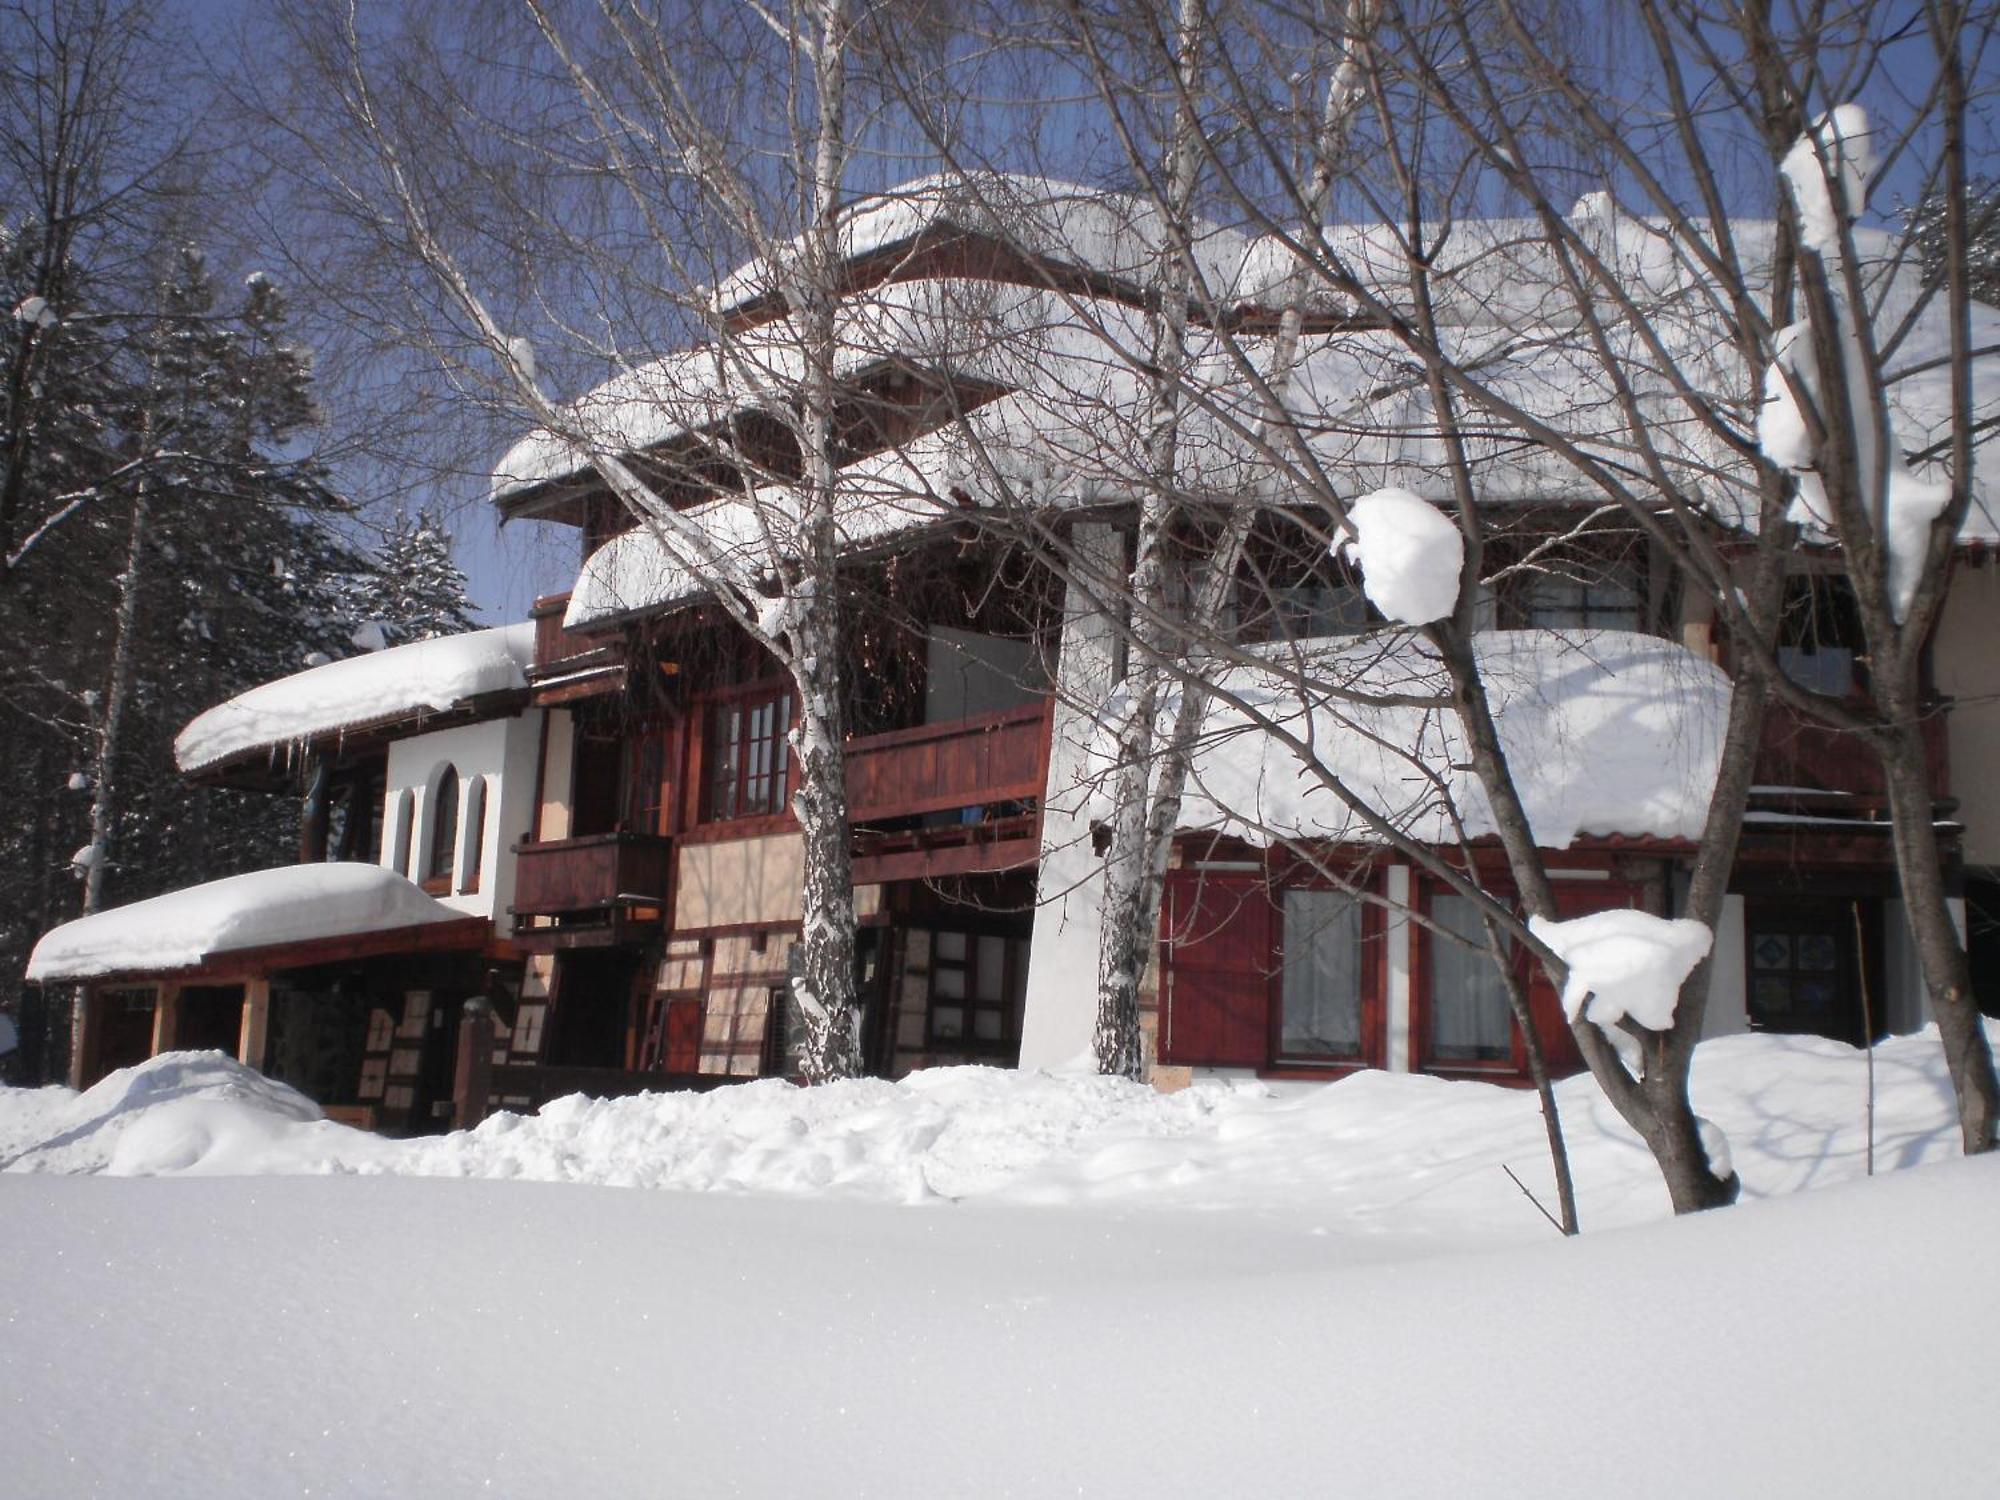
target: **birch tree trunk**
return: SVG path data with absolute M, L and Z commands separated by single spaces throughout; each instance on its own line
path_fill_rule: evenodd
M 1164 175 L 1165 185 L 1149 403 L 1135 560 L 1131 576 L 1130 656 L 1117 734 L 1109 847 L 1106 854 L 1095 1048 L 1100 1073 L 1137 1079 L 1144 1069 L 1138 998 L 1157 928 L 1161 883 L 1152 870 L 1154 834 L 1152 798 L 1159 704 L 1167 649 L 1165 624 L 1173 610 L 1165 555 L 1177 502 L 1180 409 L 1187 361 L 1187 328 L 1192 279 L 1192 206 L 1201 150 L 1193 97 L 1209 20 L 1202 0 L 1180 0 L 1175 33 L 1174 80 L 1177 96 Z
M 801 574 L 788 589 L 791 619 L 789 668 L 799 691 L 799 719 L 791 738 L 800 774 L 795 806 L 804 838 L 802 972 L 793 987 L 807 1026 L 802 1068 L 811 1083 L 855 1076 L 862 1072 L 855 974 L 856 927 L 844 758 L 845 730 L 838 675 L 842 652 L 835 501 L 836 295 L 838 210 L 845 159 L 845 58 L 849 20 L 846 0 L 819 0 L 812 56 L 818 118 L 812 172 L 812 217 L 805 239 L 805 265 L 796 300 L 803 315 L 807 375 L 803 429 L 806 471 L 800 521 Z

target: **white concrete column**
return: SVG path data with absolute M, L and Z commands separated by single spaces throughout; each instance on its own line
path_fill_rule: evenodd
M 1073 591 L 1065 602 L 1047 783 L 1044 791 L 1038 895 L 1023 1016 L 1020 1067 L 1059 1067 L 1091 1052 L 1096 1015 L 1096 983 L 1103 874 L 1102 861 L 1092 847 L 1089 820 L 1089 749 L 1096 727 L 1096 712 L 1112 691 L 1116 625 Z M 1103 579 L 1115 576 L 1122 558 L 1122 539 L 1113 526 L 1081 523 L 1072 530 L 1072 547 L 1082 568 Z
M 1391 1072 L 1408 1072 L 1415 1066 L 1411 1031 L 1412 1003 L 1412 949 L 1413 927 L 1408 915 L 1414 895 L 1413 871 L 1405 864 L 1391 864 L 1385 871 L 1384 895 L 1387 899 L 1384 962 L 1386 1045 L 1383 1065 Z
M 1741 895 L 1727 895 L 1724 900 L 1714 931 L 1707 1004 L 1704 1012 L 1702 1034 L 1705 1039 L 1748 1032 L 1745 947 L 1745 903 Z

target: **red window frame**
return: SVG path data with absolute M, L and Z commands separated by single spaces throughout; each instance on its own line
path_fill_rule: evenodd
M 793 779 L 788 737 L 795 709 L 791 684 L 766 681 L 712 697 L 705 707 L 700 801 L 702 822 L 720 822 L 779 817 L 785 813 Z
M 1413 1069 L 1440 1076 L 1524 1079 L 1529 1076 L 1525 1043 L 1517 1023 L 1511 1027 L 1511 1057 L 1493 1060 L 1439 1059 L 1431 1049 L 1431 1016 L 1435 968 L 1430 945 L 1441 940 L 1422 922 L 1412 922 L 1410 1040 Z M 1583 1063 L 1556 991 L 1538 964 L 1517 944 L 1513 960 L 1516 974 L 1525 981 L 1529 1010 L 1552 1072 L 1564 1074 L 1581 1070 Z M 1613 875 L 1608 878 L 1565 879 L 1556 871 L 1551 871 L 1559 917 L 1567 919 L 1615 907 L 1645 907 L 1642 887 Z M 1433 898 L 1451 889 L 1435 877 L 1419 874 L 1414 893 L 1420 912 L 1428 919 Z M 1479 882 L 1488 893 L 1512 905 L 1516 899 L 1511 883 L 1496 881 L 1482 872 Z
M 1274 885 L 1274 962 L 1270 980 L 1269 1042 L 1266 1072 L 1305 1072 L 1311 1075 L 1383 1067 L 1386 1059 L 1385 949 L 1386 917 L 1378 899 L 1382 880 L 1378 871 L 1356 869 L 1344 880 L 1313 871 Z M 1357 904 L 1360 918 L 1359 1025 L 1360 1046 L 1355 1055 L 1319 1055 L 1283 1052 L 1285 943 L 1285 896 L 1289 891 L 1336 890 Z

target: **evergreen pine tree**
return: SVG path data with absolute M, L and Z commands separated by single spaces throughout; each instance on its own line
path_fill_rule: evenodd
M 465 575 L 453 560 L 450 535 L 436 515 L 427 509 L 419 509 L 414 517 L 399 515 L 387 529 L 376 562 L 377 574 L 370 604 L 370 618 L 381 625 L 385 645 L 459 633 L 475 628 Z

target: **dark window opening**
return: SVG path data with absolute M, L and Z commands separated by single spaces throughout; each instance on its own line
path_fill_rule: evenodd
M 930 1044 L 944 1050 L 971 1052 L 1004 1052 L 1018 1044 L 1020 1014 L 1025 995 L 1028 939 L 1001 934 L 940 930 L 932 937 L 928 1036 Z
M 1855 691 L 1861 680 L 1860 663 L 1865 644 L 1857 605 L 1846 577 L 1833 574 L 1803 574 L 1787 579 L 1778 634 L 1777 660 L 1781 670 L 1800 686 L 1832 697 L 1844 697 Z
M 423 884 L 427 890 L 441 885 L 448 890 L 453 871 L 459 828 L 460 784 L 455 767 L 447 765 L 438 778 L 430 821 L 430 838 L 423 867 Z
M 1645 599 L 1642 570 L 1633 559 L 1603 560 L 1561 572 L 1545 572 L 1536 577 L 1529 591 L 1527 603 L 1528 625 L 1544 629 L 1638 631 L 1644 629 Z

